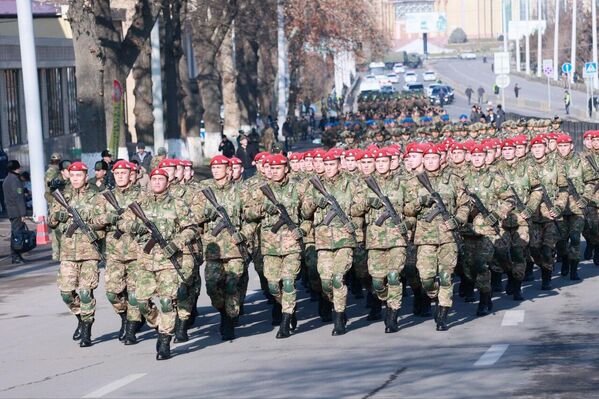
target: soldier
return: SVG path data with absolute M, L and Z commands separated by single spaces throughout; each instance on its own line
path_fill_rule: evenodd
M 235 156 L 230 158 L 231 168 L 231 179 L 234 184 L 237 184 L 243 182 L 243 174 L 244 170 L 243 165 L 241 159 L 235 157 Z
M 557 138 L 557 162 L 560 164 L 567 179 L 567 188 L 568 198 L 562 214 L 562 219 L 558 224 L 561 237 L 557 244 L 557 255 L 561 262 L 561 275 L 565 277 L 569 274 L 570 280 L 580 280 L 577 270 L 580 259 L 580 238 L 585 222 L 584 216 L 588 202 L 583 196 L 584 192 L 583 166 L 580 156 L 573 151 L 574 147 L 571 136 L 564 134 L 560 134 Z
M 49 227 L 61 232 L 60 265 L 58 276 L 58 284 L 62 298 L 69 309 L 78 319 L 78 326 L 73 335 L 73 340 L 80 340 L 80 347 L 88 347 L 92 345 L 91 338 L 91 328 L 94 321 L 96 302 L 92 292 L 97 288 L 99 277 L 98 264 L 101 258 L 98 242 L 104 235 L 103 229 L 105 225 L 114 222 L 112 214 L 104 212 L 103 207 L 98 205 L 96 198 L 97 189 L 87 183 L 87 166 L 81 162 L 75 162 L 68 167 L 71 184 L 64 189 L 63 194 L 67 202 L 80 216 L 84 223 L 91 228 L 87 237 L 82 228 L 77 228 L 72 235 L 66 234 L 73 222 L 73 215 L 67 211 L 55 200 L 50 208 Z
M 121 319 L 121 326 L 118 337 L 126 345 L 132 345 L 137 343 L 136 334 L 142 326 L 142 321 L 136 297 L 136 274 L 138 270 L 138 264 L 137 260 L 141 249 L 132 235 L 123 233 L 116 228 L 116 224 L 114 222 L 107 233 L 106 242 L 106 253 L 107 257 L 105 275 L 105 285 L 106 295 L 114 310 Z M 107 204 L 104 199 L 104 207 L 114 214 L 117 220 L 120 216 L 120 209 L 126 210 L 130 204 L 138 200 L 141 194 L 141 190 L 131 182 L 130 176 L 132 171 L 132 164 L 121 159 L 115 163 L 112 170 L 115 181 L 114 197 L 116 198 L 119 209 L 115 209 L 113 205 Z
M 280 209 L 262 191 L 258 191 L 254 209 L 249 209 L 246 214 L 247 220 L 260 221 L 261 251 L 264 257 L 264 271 L 271 294 L 280 305 L 282 310 L 280 325 L 276 338 L 286 338 L 290 336 L 290 330 L 294 331 L 297 325 L 296 310 L 296 297 L 295 280 L 300 270 L 301 254 L 301 247 L 300 242 L 303 237 L 303 231 L 299 228 L 300 222 L 300 209 L 304 194 L 297 185 L 291 184 L 288 174 L 289 170 L 287 158 L 280 154 L 270 155 L 265 161 L 270 165 L 272 176 L 268 184 L 275 196 L 275 200 L 285 208 L 295 227 L 291 227 L 287 224 L 283 225 L 278 231 L 273 231 L 274 227 L 281 219 Z
M 495 152 L 494 148 L 490 148 L 480 144 L 471 148 L 471 165 L 470 172 L 466 174 L 463 181 L 471 196 L 471 201 L 478 198 L 482 206 L 473 201 L 471 215 L 468 220 L 472 234 L 465 236 L 464 272 L 469 281 L 473 281 L 478 289 L 480 297 L 476 316 L 484 316 L 492 312 L 491 287 L 491 267 L 494 257 L 502 266 L 509 262 L 508 248 L 501 239 L 500 221 L 505 219 L 514 206 L 509 201 L 513 196 L 502 176 L 491 171 L 486 163 L 488 152 Z M 490 212 L 484 215 L 485 211 Z
M 69 173 L 68 168 L 71 164 L 71 160 L 60 160 L 60 154 L 54 152 L 53 156 L 55 160 L 51 162 L 56 162 L 56 168 L 51 164 L 46 172 L 46 191 L 44 195 L 50 209 L 54 200 L 51 195 L 52 191 L 59 189 L 62 191 L 69 184 Z M 53 260 L 60 261 L 60 247 L 61 235 L 59 229 L 51 229 L 52 257 Z
M 334 328 L 331 335 L 341 335 L 345 333 L 347 318 L 345 314 L 347 291 L 344 281 L 344 276 L 351 267 L 353 249 L 357 244 L 355 233 L 357 225 L 349 219 L 350 215 L 358 216 L 364 213 L 364 205 L 363 194 L 359 187 L 345 174 L 340 173 L 340 160 L 335 154 L 329 152 L 323 158 L 325 170 L 322 182 L 329 195 L 336 200 L 340 208 L 333 210 L 333 203 L 314 188 L 306 194 L 306 199 L 303 204 L 302 209 L 305 218 L 313 220 L 318 260 L 318 270 L 322 283 L 322 289 L 327 298 L 334 306 L 333 316 L 334 320 Z M 334 210 L 336 215 L 328 226 L 323 223 L 326 215 Z M 340 220 L 342 216 L 345 221 Z
M 584 197 L 589 200 L 589 204 L 587 216 L 588 228 L 586 232 L 587 248 L 591 246 L 592 250 L 588 254 L 590 259 L 592 257 L 595 265 L 599 266 L 599 193 L 599 131 L 592 131 L 588 134 L 592 148 L 584 158 L 583 165 L 583 180 L 585 184 Z
M 91 185 L 95 185 L 98 189 L 98 191 L 104 191 L 106 188 L 106 178 L 108 169 L 108 165 L 105 161 L 101 160 L 96 162 L 94 166 L 95 172 L 95 176 L 87 181 Z
M 566 187 L 566 182 L 562 167 L 547 156 L 547 142 L 542 136 L 536 136 L 530 142 L 531 152 L 534 159 L 534 166 L 539 179 L 540 186 L 548 194 L 533 217 L 530 232 L 530 250 L 535 263 L 541 268 L 542 278 L 541 290 L 551 290 L 551 277 L 553 269 L 555 247 L 560 238 L 557 221 L 567 203 L 568 195 L 565 189 L 559 189 Z
M 224 222 L 215 207 L 209 203 L 204 195 L 199 196 L 190 206 L 198 224 L 203 224 L 204 234 L 203 238 L 204 254 L 206 261 L 205 270 L 206 288 L 213 306 L 221 314 L 221 321 L 220 330 L 223 341 L 235 339 L 234 328 L 235 319 L 239 316 L 240 306 L 239 282 L 245 270 L 247 259 L 244 259 L 240 248 L 246 248 L 246 237 L 251 235 L 256 227 L 248 222 L 242 227 L 242 197 L 239 186 L 231 182 L 230 160 L 225 156 L 217 155 L 210 162 L 211 171 L 213 178 L 204 182 L 204 187 L 209 188 L 213 191 L 219 205 L 223 207 L 236 230 L 234 234 L 228 228 L 219 229 Z
M 438 206 L 432 195 L 420 182 L 416 176 L 411 178 L 406 184 L 406 196 L 404 212 L 407 216 L 417 218 L 414 243 L 417 247 L 417 266 L 423 287 L 428 295 L 423 305 L 424 309 L 430 309 L 430 300 L 438 296 L 438 305 L 435 318 L 437 331 L 447 331 L 447 316 L 452 303 L 452 275 L 457 262 L 458 246 L 454 232 L 463 224 L 467 222 L 469 210 L 462 180 L 458 176 L 446 171 L 441 171 L 440 164 L 440 154 L 434 146 L 428 145 L 423 149 L 424 155 L 424 172 L 432 184 L 432 188 L 441 198 L 449 213 L 445 215 L 445 219 L 438 214 L 430 222 L 426 220 L 426 216 Z M 438 274 L 439 285 L 435 285 L 435 278 Z
M 408 232 L 403 220 L 398 224 L 389 215 L 385 221 L 383 216 L 390 211 L 385 207 L 376 193 L 369 191 L 367 197 L 368 211 L 366 215 L 366 248 L 368 256 L 368 271 L 372 279 L 373 290 L 380 301 L 386 301 L 385 333 L 393 333 L 398 331 L 397 319 L 402 299 L 402 285 L 400 279 L 406 259 L 406 239 Z M 384 196 L 388 198 L 391 205 L 399 215 L 403 214 L 404 200 L 403 187 L 400 183 L 399 179 L 395 179 L 390 169 L 391 161 L 391 155 L 384 148 L 374 153 L 376 173 L 372 175 Z
M 58 153 L 53 153 L 50 158 L 50 163 L 45 173 L 46 194 L 45 197 L 47 201 L 51 201 L 51 196 L 48 194 L 52 191 L 50 189 L 51 183 L 54 179 L 58 179 L 60 175 L 60 170 L 59 165 L 62 160 L 62 156 Z
M 182 249 L 195 240 L 197 234 L 193 228 L 194 219 L 187 206 L 182 200 L 171 195 L 169 191 L 169 174 L 165 169 L 156 168 L 150 174 L 150 193 L 140 198 L 138 202 L 149 221 L 153 223 L 168 245 L 163 247 L 155 245 L 139 253 L 139 267 L 136 280 L 136 293 L 139 309 L 150 327 L 158 329 L 158 335 L 156 360 L 165 360 L 170 358 L 170 342 L 175 331 L 178 301 L 178 291 L 181 285 L 179 273 L 183 273 L 184 269 L 180 267 L 182 259 Z M 134 235 L 137 241 L 146 245 L 145 241 L 155 236 L 149 236 L 149 231 L 145 224 L 129 209 L 122 217 L 117 225 L 120 231 Z M 157 296 L 160 303 L 160 315 L 156 306 L 150 300 Z

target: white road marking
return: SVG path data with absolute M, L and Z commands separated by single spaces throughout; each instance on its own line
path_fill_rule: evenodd
M 141 378 L 147 374 L 145 373 L 141 373 L 137 374 L 132 374 L 125 377 L 112 382 L 82 397 L 85 399 L 100 398 L 108 394 L 129 384 L 136 380 Z
M 502 326 L 515 326 L 523 322 L 524 321 L 525 311 L 523 310 L 509 310 L 504 313 L 503 321 L 502 319 L 501 327 Z
M 506 351 L 509 346 L 508 344 L 499 344 L 493 345 L 474 363 L 474 366 L 487 366 L 495 364 L 501 357 Z

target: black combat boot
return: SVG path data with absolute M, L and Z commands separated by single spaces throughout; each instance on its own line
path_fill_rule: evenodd
M 125 331 L 125 336 L 123 341 L 124 345 L 133 345 L 137 344 L 136 333 L 138 328 L 137 325 L 142 323 L 138 321 L 130 321 L 128 320 L 126 324 Z
M 219 310 L 220 316 L 220 320 L 219 331 L 221 335 L 221 337 L 224 333 L 225 327 L 226 312 L 225 310 L 221 310 L 220 312 Z
M 458 287 L 458 296 L 462 298 L 465 296 L 465 287 L 466 289 L 465 281 L 464 277 L 460 277 L 460 283 Z
M 378 297 L 374 296 L 370 310 L 370 311 L 367 317 L 367 320 L 372 321 L 381 320 L 382 318 L 382 302 Z
M 599 266 L 599 249 L 596 245 L 594 248 L 593 261 L 594 265 Z
M 374 300 L 374 294 L 373 296 L 372 292 L 368 291 L 367 294 L 366 299 L 366 303 L 365 307 L 367 308 L 371 308 L 373 300 Z
M 564 277 L 568 275 L 570 271 L 570 264 L 569 259 L 567 255 L 565 255 L 561 257 L 561 276 Z
M 81 328 L 80 347 L 89 347 L 92 345 L 91 338 L 91 330 L 93 322 L 94 321 L 91 321 L 87 322 L 82 322 Z
M 447 322 L 447 318 L 448 314 L 450 308 L 448 307 L 440 306 L 439 309 L 437 318 L 436 323 L 436 330 L 439 331 L 444 331 L 448 330 Z
M 421 315 L 422 309 L 422 290 L 419 286 L 419 288 L 413 290 L 414 295 L 413 296 L 413 315 L 417 316 Z
M 587 242 L 584 252 L 583 257 L 584 260 L 590 260 L 592 257 L 593 259 L 594 248 L 592 245 Z
M 333 310 L 334 328 L 331 335 L 335 336 L 342 335 L 346 333 L 346 319 L 345 312 L 337 312 Z
M 513 283 L 513 300 L 516 301 L 520 301 L 524 300 L 522 293 L 521 286 L 522 288 L 522 281 L 516 280 L 514 279 L 512 285 Z
M 296 305 L 290 317 L 290 329 L 291 331 L 295 331 L 297 327 L 297 317 L 296 315 L 297 305 Z
M 158 338 L 157 349 L 156 360 L 166 360 L 171 357 L 170 344 L 171 336 L 167 334 L 159 333 Z
M 476 301 L 476 298 L 474 292 L 474 283 L 469 279 L 465 278 L 463 284 L 465 285 L 464 290 L 464 301 L 467 303 L 472 303 Z
M 317 292 L 313 290 L 310 290 L 310 302 L 314 302 L 318 301 L 320 296 L 321 296 L 320 293 Z
M 119 341 L 123 341 L 125 337 L 125 329 L 127 321 L 127 317 L 126 312 L 121 312 L 123 313 L 119 313 L 119 315 L 121 319 L 121 325 L 118 336 Z
M 422 317 L 429 317 L 432 315 L 431 310 L 431 299 L 426 292 L 423 291 L 421 298 L 422 305 L 420 315 Z
M 332 317 L 332 308 L 333 308 L 332 304 L 328 299 L 324 298 L 321 296 L 319 299 L 319 307 L 321 320 L 324 322 L 331 322 L 333 318 Z
M 397 322 L 398 310 L 394 310 L 388 307 L 386 308 L 385 329 L 385 333 L 394 333 L 399 331 L 399 328 Z
M 480 317 L 488 315 L 489 313 L 488 307 L 487 300 L 490 299 L 490 293 L 483 293 L 479 291 L 479 302 L 477 310 L 476 315 Z
M 234 320 L 229 315 L 225 313 L 224 321 L 223 326 L 222 341 L 231 341 L 235 339 L 234 328 Z
M 181 320 L 178 315 L 177 317 L 176 315 L 175 328 L 175 335 L 174 342 L 176 343 L 187 342 L 189 339 L 187 330 L 188 330 L 187 324 L 187 320 Z
M 283 313 L 282 318 L 279 329 L 277 333 L 276 338 L 279 339 L 287 338 L 291 335 L 290 330 L 290 324 L 291 314 L 287 313 Z
M 508 272 L 507 275 L 508 279 L 507 280 L 505 291 L 506 295 L 513 295 L 514 289 L 514 281 L 513 274 L 510 272 Z
M 280 303 L 276 302 L 273 306 L 271 314 L 272 316 L 272 325 L 275 326 L 280 324 L 281 323 L 282 315 L 282 306 Z
M 581 280 L 581 279 L 578 274 L 578 270 L 577 272 L 579 261 L 577 260 L 571 260 L 570 263 L 569 268 L 570 280 L 576 280 L 574 281 Z
M 503 291 L 502 278 L 502 273 L 493 271 L 491 271 L 491 286 L 492 292 L 501 292 Z
M 541 290 L 551 290 L 552 288 L 551 283 L 552 271 L 544 268 L 541 268 L 542 279 Z
M 135 333 L 137 333 L 141 330 L 143 326 L 146 322 L 145 316 L 141 315 L 141 320 L 140 322 L 136 322 L 136 328 Z
M 526 266 L 525 273 L 523 281 L 527 282 L 534 281 L 534 276 L 533 272 L 534 264 L 535 263 L 530 260 L 527 260 L 526 262 Z
M 80 340 L 81 336 L 81 330 L 82 322 L 81 317 L 80 315 L 76 315 L 78 322 L 77 326 L 73 334 L 72 339 L 75 341 Z

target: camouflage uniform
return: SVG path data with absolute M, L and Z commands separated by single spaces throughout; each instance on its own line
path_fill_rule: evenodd
M 49 186 L 53 179 L 62 179 L 60 174 L 60 170 L 58 165 L 49 165 L 49 166 L 45 173 L 45 192 L 44 196 L 50 208 L 53 201 L 53 197 L 51 195 L 51 190 Z M 52 260 L 60 260 L 60 235 L 57 229 L 53 229 L 51 232 L 52 256 Z
M 587 209 L 587 218 L 588 230 L 586 234 L 587 242 L 587 246 L 590 246 L 594 248 L 594 263 L 599 266 L 599 180 L 599 175 L 590 164 L 589 159 L 594 159 L 595 163 L 599 163 L 599 153 L 590 150 L 589 152 L 583 161 L 583 169 L 584 197 L 589 200 L 589 205 Z

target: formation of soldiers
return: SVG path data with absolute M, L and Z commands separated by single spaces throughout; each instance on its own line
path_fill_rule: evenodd
M 61 261 L 58 282 L 62 299 L 79 321 L 73 337 L 83 347 L 90 346 L 100 262 L 105 261 L 106 296 L 122 322 L 118 337 L 126 346 L 137 343 L 136 335 L 144 324 L 158 331 L 157 359 L 169 359 L 172 336 L 177 343 L 189 340 L 187 331 L 194 323 L 201 286 L 200 267 L 204 267 L 205 287 L 214 308 L 220 313 L 220 333 L 223 340 L 234 340 L 248 285 L 248 267 L 253 264 L 272 309 L 272 325 L 279 325 L 276 338 L 289 338 L 297 327 L 297 281 L 301 278 L 309 288 L 323 322 L 333 322 L 332 335 L 344 335 L 347 323 L 346 306 L 349 287 L 358 298 L 366 289 L 370 320 L 384 319 L 385 333 L 398 332 L 398 316 L 408 284 L 414 294 L 413 314 L 423 317 L 434 316 L 436 331 L 448 330 L 448 315 L 453 303 L 453 283 L 459 279 L 459 295 L 467 302 L 476 302 L 475 287 L 479 295 L 476 314 L 483 317 L 493 310 L 492 292 L 504 292 L 517 301 L 523 300 L 522 281 L 531 280 L 535 263 L 541 270 L 541 290 L 550 290 L 554 264 L 561 264 L 560 275 L 578 281 L 581 234 L 588 241 L 585 256 L 599 266 L 599 167 L 599 131 L 585 132 L 583 152 L 575 152 L 572 137 L 560 130 L 560 120 L 505 123 L 500 132 L 484 124 L 447 123 L 436 135 L 410 128 L 396 128 L 383 119 L 364 126 L 373 132 L 358 144 L 350 133 L 339 146 L 287 154 L 260 153 L 254 158 L 258 174 L 244 181 L 241 160 L 220 155 L 210 160 L 211 180 L 194 181 L 192 162 L 163 158 L 151 172 L 148 191 L 138 186 L 139 167 L 121 159 L 112 166 L 115 188 L 101 192 L 87 181 L 87 166 L 80 162 L 60 161 L 60 183 L 50 195 L 49 223 L 57 239 L 54 256 Z M 384 136 L 395 129 L 401 133 L 392 139 Z M 507 275 L 507 287 L 502 286 L 502 276 Z M 362 122 L 345 120 L 353 126 Z

